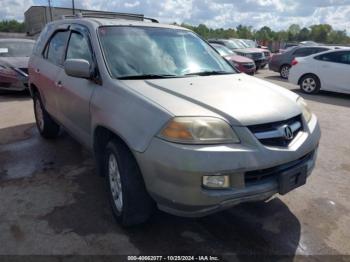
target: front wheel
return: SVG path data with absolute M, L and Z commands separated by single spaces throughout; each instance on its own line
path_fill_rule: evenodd
M 314 94 L 319 92 L 320 88 L 320 82 L 318 78 L 314 75 L 305 75 L 300 81 L 300 87 L 302 91 L 308 94 Z
M 108 143 L 105 152 L 105 164 L 106 180 L 108 188 L 108 193 L 111 206 L 117 221 L 123 226 L 131 226 L 145 222 L 152 214 L 154 204 L 145 187 L 142 175 L 134 157 L 126 146 L 118 140 L 114 139 Z
M 43 105 L 40 97 L 39 94 L 35 94 L 34 98 L 34 111 L 36 122 L 36 123 L 38 130 L 42 137 L 49 139 L 54 138 L 58 135 L 60 130 L 60 126 L 53 120 L 49 114 L 45 109 Z

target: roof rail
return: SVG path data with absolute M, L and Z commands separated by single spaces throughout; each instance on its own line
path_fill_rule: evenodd
M 159 21 L 157 19 L 145 17 L 142 19 L 147 20 L 148 20 L 154 23 L 159 23 Z
M 96 18 L 117 19 L 123 19 L 141 21 L 148 20 L 154 23 L 159 23 L 156 19 L 145 17 L 141 14 L 137 14 L 123 13 L 111 12 L 97 11 L 95 12 L 81 12 L 74 15 L 64 15 L 63 14 L 62 19 L 87 18 Z

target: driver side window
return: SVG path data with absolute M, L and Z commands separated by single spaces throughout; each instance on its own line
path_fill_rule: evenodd
M 67 50 L 66 59 L 82 59 L 87 60 L 90 64 L 90 66 L 93 62 L 92 55 L 88 39 L 81 34 L 73 31 L 71 34 L 69 41 Z

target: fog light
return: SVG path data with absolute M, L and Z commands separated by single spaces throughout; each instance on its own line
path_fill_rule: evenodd
M 203 180 L 202 182 L 204 187 L 211 188 L 228 188 L 230 185 L 229 180 L 229 176 L 225 175 L 215 175 L 213 176 L 203 176 Z

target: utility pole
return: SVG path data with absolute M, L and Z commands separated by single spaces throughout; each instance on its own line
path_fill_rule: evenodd
M 72 10 L 74 16 L 75 14 L 75 2 L 76 1 L 72 0 Z
M 53 21 L 53 18 L 51 4 L 51 0 L 48 0 L 48 3 L 50 15 L 50 21 Z

